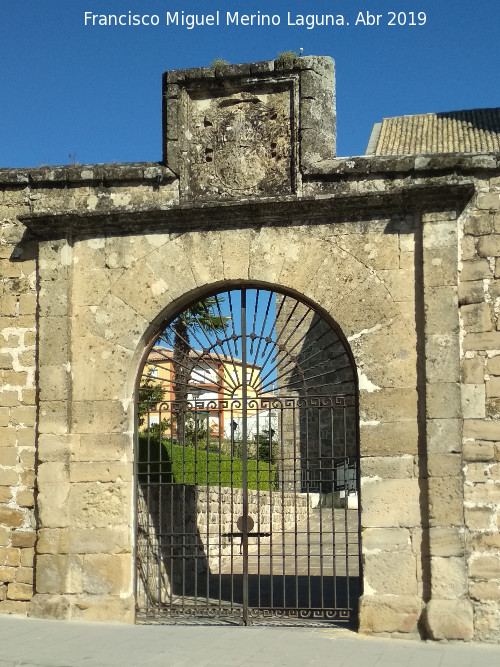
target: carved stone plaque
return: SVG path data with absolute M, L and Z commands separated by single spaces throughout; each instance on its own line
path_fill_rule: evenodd
M 291 193 L 291 173 L 292 159 L 290 108 L 290 90 L 269 92 L 241 91 L 227 94 L 202 97 L 190 96 L 188 103 L 188 120 L 185 132 L 185 144 L 188 157 L 187 164 L 189 171 L 187 180 L 191 194 L 229 198 L 256 195 L 267 196 Z

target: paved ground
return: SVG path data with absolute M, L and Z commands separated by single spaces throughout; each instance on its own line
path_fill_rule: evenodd
M 319 666 L 340 667 L 500 667 L 500 646 L 461 644 L 425 643 L 391 639 L 371 639 L 343 630 L 254 627 L 186 626 L 85 624 L 1 616 L 0 621 L 0 667 L 102 667 L 183 666 L 196 667 L 257 666 L 285 665 L 289 667 Z

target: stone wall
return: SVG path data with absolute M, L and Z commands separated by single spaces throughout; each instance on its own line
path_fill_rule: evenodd
M 498 420 L 500 413 L 500 178 L 496 176 L 478 183 L 475 206 L 462 217 L 460 227 L 462 234 L 460 248 L 461 266 L 458 292 L 462 338 L 461 356 L 462 400 L 464 422 L 463 437 L 464 509 L 467 594 L 472 601 L 474 616 L 474 638 L 481 641 L 500 641 L 500 431 Z
M 18 252 L 17 245 L 25 232 L 16 215 L 29 212 L 30 194 L 18 188 L 4 188 L 0 189 L 0 611 L 25 613 L 33 593 L 34 546 L 36 541 L 34 506 L 34 485 L 36 398 L 36 309 L 37 305 L 35 253 L 33 247 L 27 247 L 25 253 Z
M 357 371 L 364 593 L 360 603 L 360 629 L 365 632 L 464 640 L 499 641 L 499 462 L 499 227 L 500 156 L 495 154 L 333 158 L 331 146 L 333 115 L 321 124 L 333 99 L 333 63 L 306 57 L 284 72 L 268 62 L 218 71 L 194 70 L 166 76 L 165 164 L 92 165 L 57 168 L 0 170 L 0 268 L 1 274 L 0 373 L 0 610 L 48 617 L 134 621 L 134 446 L 136 386 L 140 368 L 161 325 L 201 296 L 223 287 L 246 285 L 273 288 L 306 301 L 338 326 Z M 219 149 L 200 112 L 209 107 L 211 127 L 225 127 L 232 114 L 219 104 L 226 88 L 220 77 L 227 79 L 229 107 L 237 110 L 259 170 L 250 177 L 251 192 L 241 191 L 227 168 L 233 158 L 224 152 L 225 166 L 211 182 L 213 165 L 202 150 L 191 174 L 189 161 L 180 165 L 187 131 L 196 131 L 208 148 Z M 274 114 L 266 106 L 267 90 L 275 87 L 285 129 L 263 154 L 255 142 L 271 139 L 258 124 Z M 274 195 L 268 191 L 266 175 L 280 154 L 286 163 Z

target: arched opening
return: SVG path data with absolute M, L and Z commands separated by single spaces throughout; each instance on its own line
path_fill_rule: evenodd
M 238 286 L 201 297 L 163 324 L 146 358 L 141 374 L 138 405 L 137 524 L 137 605 L 142 618 L 220 618 L 246 624 L 260 618 L 350 622 L 355 616 L 359 594 L 359 471 L 356 374 L 350 350 L 335 324 L 304 299 L 258 286 Z

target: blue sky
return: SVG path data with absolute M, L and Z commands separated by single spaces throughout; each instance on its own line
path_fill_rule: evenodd
M 337 65 L 337 93 L 338 155 L 364 154 L 372 125 L 383 117 L 405 114 L 500 106 L 499 87 L 500 42 L 498 35 L 500 4 L 497 0 L 411 0 L 371 1 L 353 0 L 299 2 L 295 0 L 239 1 L 124 0 L 4 0 L 0 20 L 0 54 L 2 65 L 0 93 L 0 167 L 39 166 L 45 164 L 144 161 L 161 159 L 161 75 L 164 70 L 208 65 L 219 56 L 232 63 L 274 59 L 281 51 L 304 49 L 304 55 L 331 55 Z M 228 26 L 187 28 L 166 25 L 166 13 L 173 12 L 208 14 L 219 10 L 224 20 L 227 11 L 249 14 L 258 12 L 279 15 L 281 25 L 269 27 Z M 97 14 L 157 14 L 161 20 L 157 27 L 93 27 L 83 25 L 86 10 Z M 286 24 L 288 11 L 294 19 L 296 14 L 342 14 L 350 25 L 309 29 Z M 391 10 L 411 21 L 410 12 L 427 14 L 425 26 L 387 26 Z M 378 26 L 354 25 L 359 12 L 383 15 Z

